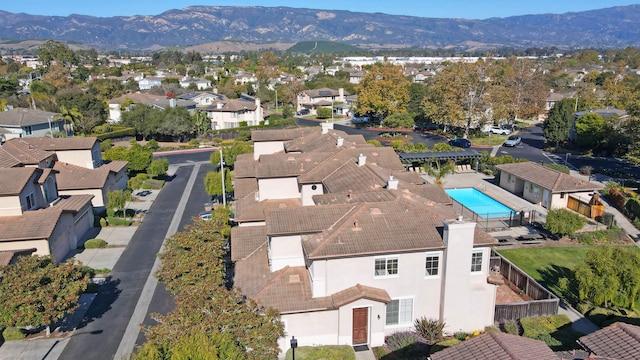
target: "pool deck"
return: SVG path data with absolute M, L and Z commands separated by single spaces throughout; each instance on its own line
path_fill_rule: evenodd
M 487 195 L 509 207 L 517 211 L 536 211 L 537 220 L 543 222 L 546 217 L 547 210 L 541 206 L 532 203 L 490 182 L 494 177 L 479 172 L 475 173 L 452 174 L 447 176 L 443 179 L 443 185 L 445 189 L 456 188 L 466 188 L 473 187 L 478 189 Z M 493 236 L 511 236 L 514 238 L 525 235 L 537 233 L 537 231 L 531 227 L 527 226 L 521 226 L 499 231 L 489 232 Z M 435 179 L 425 174 L 421 174 L 422 178 L 429 183 L 434 183 Z

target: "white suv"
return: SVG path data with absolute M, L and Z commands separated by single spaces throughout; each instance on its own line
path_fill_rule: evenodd
M 503 128 L 499 126 L 491 126 L 488 132 L 494 134 L 504 135 L 508 135 L 511 134 L 511 130 L 509 129 Z

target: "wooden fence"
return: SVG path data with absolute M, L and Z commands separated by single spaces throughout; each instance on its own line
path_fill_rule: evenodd
M 534 300 L 505 304 L 496 304 L 495 309 L 494 321 L 500 323 L 510 320 L 515 320 L 526 317 L 531 317 L 551 315 L 556 315 L 558 312 L 559 298 L 538 283 L 526 273 L 496 252 L 493 252 L 490 261 L 491 269 L 499 269 L 501 274 L 504 278 L 519 288 L 522 292 Z

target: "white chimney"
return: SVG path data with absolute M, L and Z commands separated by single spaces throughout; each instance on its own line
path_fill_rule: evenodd
M 323 134 L 327 134 L 329 130 L 333 130 L 334 128 L 333 123 L 325 122 L 323 123 L 321 123 L 322 133 Z
M 387 182 L 387 189 L 393 190 L 397 190 L 398 188 L 398 183 L 399 183 L 398 179 L 394 179 L 394 177 L 392 176 L 390 176 Z
M 366 156 L 362 154 L 361 153 L 358 157 L 358 166 L 364 166 L 366 163 Z
M 340 137 L 337 138 L 337 143 L 336 143 L 338 148 L 343 146 L 344 142 L 344 138 Z
M 343 88 L 339 88 L 338 93 L 339 91 L 339 97 L 338 101 L 339 101 L 343 102 L 344 100 L 344 90 Z

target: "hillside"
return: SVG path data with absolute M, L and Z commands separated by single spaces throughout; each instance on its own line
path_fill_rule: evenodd
M 340 42 L 364 48 L 380 48 L 382 44 L 394 47 L 452 48 L 466 51 L 471 43 L 475 49 L 503 47 L 527 48 L 532 47 L 552 47 L 565 48 L 586 47 L 619 48 L 630 46 L 640 47 L 640 4 L 589 11 L 560 14 L 531 15 L 478 20 L 429 18 L 371 13 L 280 7 L 193 6 L 169 11 L 154 16 L 102 17 L 71 15 L 66 17 L 17 14 L 0 10 L 0 38 L 12 40 L 1 45 L 6 48 L 16 40 L 51 39 L 77 43 L 100 49 L 154 50 L 172 46 L 187 47 L 220 41 L 228 41 L 261 44 L 290 43 L 305 41 L 325 41 Z
M 299 53 L 313 53 L 315 52 L 322 53 L 355 52 L 363 50 L 355 46 L 343 43 L 326 41 L 302 41 L 304 42 L 299 42 L 287 50 L 288 52 Z

